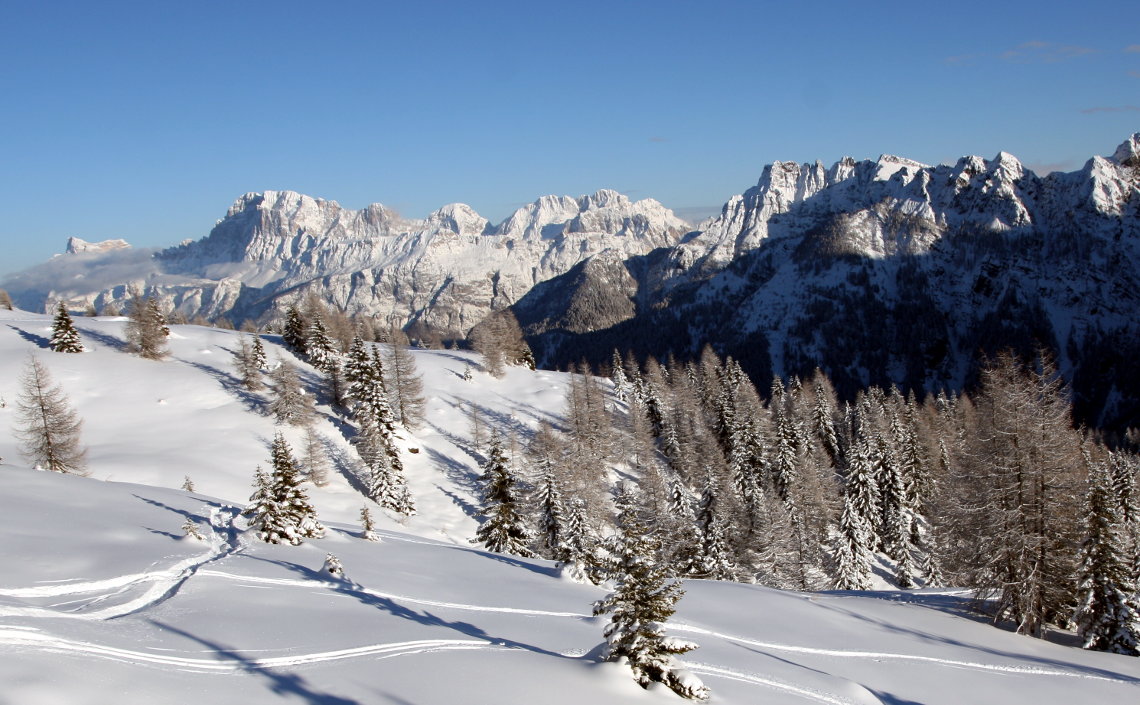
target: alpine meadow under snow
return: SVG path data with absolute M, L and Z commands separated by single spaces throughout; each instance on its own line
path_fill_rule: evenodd
M 488 552 L 474 543 L 487 494 L 479 477 L 492 475 L 487 456 L 509 455 L 525 483 L 541 487 L 543 473 L 520 462 L 517 448 L 548 425 L 563 426 L 571 375 L 508 365 L 500 378 L 486 373 L 477 354 L 443 350 L 410 351 L 423 382 L 423 422 L 392 437 L 416 510 L 406 517 L 369 501 L 348 418 L 327 403 L 322 373 L 283 347 L 278 336 L 261 336 L 268 361 L 287 360 L 316 404 L 312 427 L 274 423 L 269 392 L 247 390 L 235 359 L 250 338 L 237 332 L 189 325 L 172 325 L 161 360 L 131 354 L 127 318 L 74 318 L 85 352 L 53 353 L 51 315 L 0 310 L 0 681 L 0 702 L 97 704 L 159 702 L 360 704 L 529 703 L 538 698 L 551 704 L 680 702 L 665 685 L 638 686 L 627 663 L 604 660 L 607 613 L 593 614 L 616 585 L 581 582 L 551 561 Z M 677 657 L 683 682 L 703 681 L 714 703 L 901 704 L 1132 702 L 1140 698 L 1140 659 L 1005 632 L 970 612 L 972 592 L 956 589 L 891 590 L 883 564 L 870 591 L 799 592 L 726 581 L 687 579 L 664 634 L 700 646 Z M 242 512 L 248 506 L 257 467 L 269 474 L 277 433 L 300 459 L 306 448 L 321 448 L 329 464 L 326 483 L 302 485 L 325 532 L 298 545 L 263 543 Z M 87 477 L 35 470 L 20 454 L 20 379 L 34 357 L 78 416 Z M 486 437 L 496 436 L 503 448 L 473 439 L 473 417 Z

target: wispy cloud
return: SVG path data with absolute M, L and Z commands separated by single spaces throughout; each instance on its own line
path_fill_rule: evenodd
M 951 56 L 944 59 L 944 63 L 954 65 L 969 65 L 975 63 L 979 58 L 984 57 L 984 54 L 967 54 Z
M 1122 106 L 1101 106 L 1083 109 L 1080 111 L 1085 114 L 1106 113 L 1135 112 L 1140 112 L 1140 106 L 1132 105 L 1126 105 Z
M 1127 53 L 1140 53 L 1140 44 L 1133 44 L 1128 46 L 1123 50 Z
M 1128 70 L 1128 75 L 1133 77 L 1140 78 L 1140 70 L 1130 70 L 1129 72 Z
M 1096 50 L 1091 48 L 1073 45 L 1065 45 L 1041 41 L 1028 41 L 1002 53 L 1000 57 L 1004 60 L 1019 63 L 1058 63 L 1096 52 Z
M 1025 164 L 1026 168 L 1031 170 L 1038 175 L 1043 176 L 1053 172 L 1063 172 L 1070 171 L 1079 167 L 1080 163 L 1072 160 L 1057 162 L 1029 162 Z

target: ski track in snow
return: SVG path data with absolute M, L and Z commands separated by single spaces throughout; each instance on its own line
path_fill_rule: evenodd
M 927 663 L 960 668 L 1024 675 L 1068 677 L 1119 683 L 1127 681 L 1123 678 L 1118 678 L 1071 671 L 1030 666 L 1006 665 L 949 659 L 908 654 L 820 648 L 788 645 L 755 640 L 728 634 L 721 633 L 689 625 L 669 623 L 669 629 L 676 631 L 707 635 L 769 650 L 843 658 L 864 659 L 880 661 L 903 661 Z
M 82 605 L 71 611 L 60 611 L 43 607 L 20 607 L 0 606 L 0 616 L 73 618 L 87 620 L 104 620 L 127 615 L 158 603 L 172 596 L 184 582 L 198 571 L 201 566 L 232 554 L 239 549 L 232 523 L 238 514 L 238 509 L 230 506 L 216 506 L 211 508 L 210 525 L 213 530 L 208 535 L 209 545 L 204 553 L 179 561 L 165 569 L 121 576 L 97 581 L 74 582 L 25 588 L 0 588 L 0 596 L 28 598 L 73 596 L 103 593 L 86 600 L 76 600 L 58 603 L 56 607 L 82 601 Z M 148 583 L 152 583 L 142 594 L 120 604 L 93 611 L 84 612 L 78 611 L 107 600 L 133 587 Z
M 781 681 L 753 674 L 722 668 L 708 664 L 684 661 L 684 668 L 698 675 L 714 676 L 767 687 L 799 695 L 829 705 L 861 705 L 854 701 L 843 698 L 837 695 L 813 689 L 806 688 Z
M 416 598 L 378 591 L 350 583 L 345 583 L 350 592 L 396 601 L 435 607 L 455 609 L 467 611 L 501 613 L 534 616 L 589 619 L 593 618 L 592 614 L 569 612 L 563 612 L 492 606 L 482 606 Z M 247 583 L 309 588 L 314 587 L 314 582 L 310 580 L 283 578 L 269 578 L 240 575 L 214 570 L 203 570 L 197 573 L 201 576 L 217 577 Z
M 486 641 L 462 640 L 424 640 L 376 644 L 340 650 L 257 659 L 241 659 L 238 663 L 201 658 L 192 658 L 124 649 L 44 634 L 34 628 L 18 627 L 0 627 L 0 644 L 23 647 L 32 647 L 44 651 L 58 653 L 76 653 L 120 662 L 170 667 L 187 672 L 225 673 L 296 666 L 367 657 L 388 658 L 398 656 L 456 650 L 515 649 L 517 648 Z

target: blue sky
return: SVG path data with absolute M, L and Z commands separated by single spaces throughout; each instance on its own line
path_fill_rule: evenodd
M 0 191 L 5 212 L 0 221 L 0 275 L 35 264 L 61 250 L 70 235 L 94 241 L 121 236 L 137 246 L 162 246 L 205 236 L 237 196 L 250 191 L 289 188 L 358 208 L 375 201 L 417 218 L 449 202 L 466 202 L 494 222 L 544 193 L 579 195 L 610 187 L 635 198 L 652 197 L 677 210 L 713 209 L 755 183 L 764 164 L 777 160 L 833 162 L 846 154 L 861 159 L 892 152 L 932 164 L 1007 150 L 1038 171 L 1077 169 L 1091 154 L 1108 154 L 1140 125 L 1140 42 L 1135 1 L 894 3 L 806 2 L 400 2 L 55 2 L 7 3 L 0 29 Z

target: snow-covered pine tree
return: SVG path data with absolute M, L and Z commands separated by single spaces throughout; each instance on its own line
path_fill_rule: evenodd
M 731 558 L 725 535 L 725 521 L 718 510 L 717 489 L 711 472 L 707 472 L 705 484 L 696 514 L 696 522 L 701 534 L 701 550 L 700 575 L 705 578 L 715 580 L 734 580 L 736 576 L 736 567 Z
M 285 345 L 295 353 L 302 356 L 307 355 L 307 326 L 299 311 L 295 305 L 291 305 L 287 310 L 285 323 L 283 328 L 282 339 Z
M 557 559 L 560 563 L 565 574 L 575 581 L 583 583 L 589 582 L 598 583 L 604 580 L 603 571 L 597 555 L 598 540 L 586 517 L 586 506 L 584 501 L 577 497 L 570 497 L 566 503 L 566 520 L 560 548 L 561 552 Z
M 195 539 L 203 542 L 206 538 L 199 532 L 198 525 L 191 517 L 188 516 L 181 527 L 186 537 Z
M 528 557 L 534 556 L 529 547 L 533 537 L 526 524 L 518 494 L 518 482 L 512 471 L 501 440 L 497 434 L 492 434 L 487 460 L 483 465 L 483 473 L 480 478 L 482 486 L 482 507 L 479 514 L 485 519 L 476 530 L 476 540 L 484 545 L 490 551 Z
M 615 398 L 619 401 L 627 401 L 630 397 L 631 387 L 628 377 L 625 372 L 623 361 L 617 349 L 615 348 L 612 355 L 611 364 L 611 377 L 614 387 Z
M 604 631 L 607 642 L 605 658 L 613 662 L 623 658 L 628 661 L 636 681 L 645 688 L 652 682 L 661 682 L 684 698 L 705 699 L 710 693 L 701 681 L 679 667 L 673 657 L 697 648 L 697 644 L 665 635 L 665 624 L 675 611 L 675 603 L 684 595 L 680 583 L 669 577 L 666 568 L 658 563 L 659 543 L 638 515 L 636 500 L 623 484 L 617 497 L 618 515 L 618 533 L 609 542 L 615 580 L 614 592 L 594 604 L 593 612 L 595 616 L 610 614 L 611 618 Z
M 376 533 L 374 520 L 367 506 L 361 508 L 360 516 L 362 531 L 361 537 L 366 540 L 374 542 L 378 542 L 381 540 L 380 536 Z
M 558 444 L 549 426 L 544 424 L 535 435 L 528 447 L 528 454 L 531 458 L 536 479 L 530 501 L 535 517 L 536 532 L 534 537 L 538 555 L 549 559 L 561 560 L 564 552 L 563 545 L 565 541 L 566 510 L 563 500 L 563 492 L 556 477 L 554 465 Z
M 313 315 L 305 334 L 305 346 L 310 363 L 320 371 L 327 373 L 330 367 L 339 355 L 335 345 L 329 335 L 320 315 Z
M 53 351 L 64 353 L 79 353 L 84 351 L 80 336 L 64 303 L 60 301 L 53 321 L 52 334 L 49 345 Z
M 302 486 L 300 474 L 287 442 L 279 432 L 274 438 L 271 448 L 271 474 L 267 476 L 259 466 L 255 478 L 256 490 L 243 514 L 250 517 L 250 528 L 256 528 L 259 539 L 268 543 L 287 543 L 298 545 L 306 538 L 318 538 L 324 535 L 324 528 L 317 519 L 315 510 Z
M 834 573 L 833 580 L 834 588 L 840 590 L 871 590 L 871 565 L 873 557 L 873 537 L 866 519 L 855 507 L 855 496 L 849 488 L 844 497 L 844 505 L 835 539 L 833 554 Z
M 21 443 L 21 452 L 31 462 L 39 467 L 56 472 L 86 475 L 86 450 L 80 443 L 80 433 L 82 422 L 60 387 L 53 384 L 47 368 L 34 356 L 30 356 L 20 378 L 21 389 L 15 405 L 19 423 L 14 432 Z
M 269 411 L 275 418 L 276 422 L 299 426 L 307 425 L 314 412 L 313 401 L 303 388 L 296 370 L 293 365 L 279 357 L 277 366 L 270 374 L 270 386 L 273 394 L 269 406 Z
M 669 556 L 668 565 L 675 575 L 699 575 L 702 571 L 702 539 L 693 508 L 693 497 L 678 476 L 674 473 L 668 482 L 669 500 L 669 513 L 670 521 L 666 524 L 671 528 L 667 550 Z
M 322 573 L 333 578 L 344 580 L 345 576 L 342 564 L 339 558 L 333 554 L 327 553 L 321 571 Z
M 1123 559 L 1118 531 L 1118 518 L 1109 474 L 1102 463 L 1092 461 L 1085 455 L 1089 468 L 1088 489 L 1085 501 L 1085 537 L 1080 553 L 1079 586 L 1079 602 L 1074 618 L 1084 648 L 1134 656 L 1140 655 L 1140 608 L 1133 593 L 1128 567 Z
M 260 336 L 255 333 L 252 336 L 252 347 L 251 352 L 252 356 L 252 360 L 257 369 L 262 370 L 266 369 L 267 365 L 266 353 L 262 342 Z
M 871 550 L 880 542 L 876 527 L 879 516 L 879 490 L 874 476 L 875 468 L 871 459 L 867 440 L 859 437 L 851 447 L 847 462 L 848 468 L 845 480 L 846 494 L 850 496 L 853 509 L 864 521 L 867 527 L 872 541 Z

